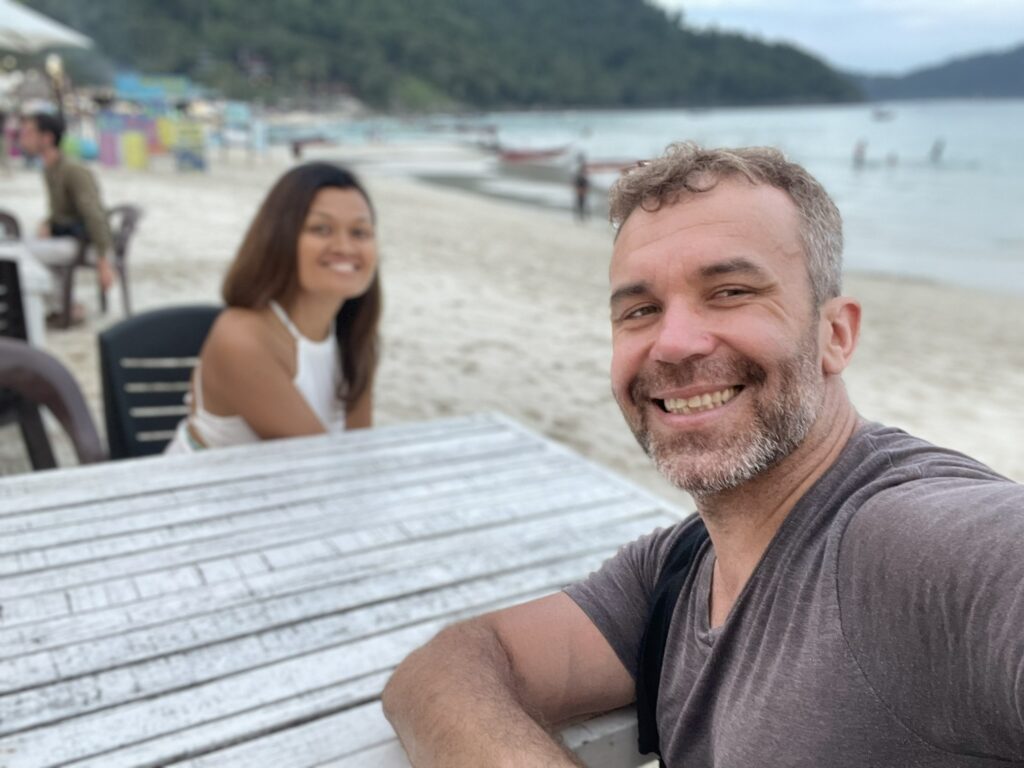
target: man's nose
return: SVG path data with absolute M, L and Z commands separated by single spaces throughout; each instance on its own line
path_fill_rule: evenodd
M 711 355 L 718 343 L 707 317 L 684 303 L 678 302 L 665 307 L 657 328 L 657 335 L 651 348 L 651 358 L 659 362 L 677 364 L 689 358 Z

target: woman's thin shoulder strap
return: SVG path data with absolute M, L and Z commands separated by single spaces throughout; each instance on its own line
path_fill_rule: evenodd
M 203 402 L 202 390 L 201 367 L 200 363 L 198 360 L 193 369 L 193 376 L 191 382 L 191 390 L 195 406 L 194 412 L 197 413 L 204 409 Z
M 268 305 L 285 326 L 292 336 L 298 341 L 303 337 L 283 308 L 275 301 L 271 300 Z

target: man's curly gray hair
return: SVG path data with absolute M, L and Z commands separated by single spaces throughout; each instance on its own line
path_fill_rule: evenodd
M 686 194 L 697 194 L 711 190 L 721 179 L 740 176 L 755 184 L 765 184 L 786 192 L 793 201 L 801 218 L 801 234 L 811 286 L 816 306 L 840 294 L 843 241 L 841 216 L 835 204 L 821 185 L 801 166 L 787 160 L 779 150 L 766 147 L 752 147 L 729 149 L 705 149 L 691 142 L 671 144 L 662 156 L 623 174 L 612 187 L 610 193 L 610 219 L 618 228 L 636 208 L 652 212 L 677 202 Z

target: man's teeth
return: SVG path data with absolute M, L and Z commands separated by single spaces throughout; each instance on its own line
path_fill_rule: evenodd
M 710 410 L 726 403 L 738 393 L 738 387 L 730 387 L 711 393 L 707 393 L 686 399 L 664 399 L 665 410 L 671 413 L 684 414 Z

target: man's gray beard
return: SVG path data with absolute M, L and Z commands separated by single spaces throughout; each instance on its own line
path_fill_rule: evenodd
M 711 495 L 735 488 L 768 470 L 793 452 L 804 440 L 819 414 L 823 397 L 822 374 L 817 364 L 817 341 L 812 331 L 794 356 L 780 365 L 773 397 L 766 401 L 759 399 L 752 404 L 753 418 L 748 430 L 714 440 L 700 434 L 679 434 L 667 439 L 658 439 L 650 432 L 646 407 L 639 409 L 639 419 L 627 420 L 637 440 L 662 475 L 675 486 L 697 497 Z M 701 362 L 676 367 L 649 379 L 640 376 L 629 389 L 635 405 L 642 403 L 654 387 L 685 386 L 697 380 L 738 380 L 745 385 L 765 383 L 766 372 L 748 359 L 731 364 Z M 757 393 L 763 399 L 767 394 L 760 388 Z

